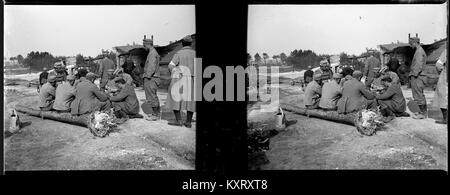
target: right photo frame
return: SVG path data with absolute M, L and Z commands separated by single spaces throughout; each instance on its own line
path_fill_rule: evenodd
M 276 170 L 397 169 L 431 169 L 448 170 L 447 149 L 448 145 L 447 112 L 448 91 L 447 82 L 448 2 L 442 4 L 338 5 L 248 5 L 247 62 L 249 75 L 247 115 L 248 170 Z

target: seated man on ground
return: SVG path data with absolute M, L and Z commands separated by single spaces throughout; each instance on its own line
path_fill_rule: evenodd
M 315 73 L 313 76 L 313 81 L 312 81 L 306 86 L 304 98 L 304 104 L 307 109 L 313 109 L 318 108 L 322 91 L 321 86 L 321 74 L 319 73 Z
M 97 75 L 93 73 L 88 73 L 85 80 L 80 81 L 76 87 L 76 93 L 75 98 L 71 105 L 71 115 L 80 115 L 90 113 L 97 110 L 105 110 L 111 108 L 111 103 L 107 95 L 98 88 L 94 83 L 94 82 L 97 77 Z
M 53 104 L 55 100 L 55 94 L 57 85 L 56 84 L 56 77 L 52 75 L 49 75 L 47 81 L 41 88 L 39 94 L 40 99 L 40 103 L 39 106 L 42 111 L 48 111 L 52 110 Z
M 120 79 L 124 79 L 126 83 L 127 84 L 131 86 L 135 85 L 133 83 L 133 78 L 128 74 L 124 72 L 123 68 L 120 68 L 116 70 L 115 73 L 117 76 L 116 78 L 115 76 L 115 81 L 119 80 Z
M 324 84 L 322 88 L 322 96 L 320 99 L 319 107 L 325 110 L 337 110 L 337 103 L 339 99 L 342 95 L 342 91 L 341 87 L 339 83 L 341 79 L 341 74 L 337 73 L 333 73 L 333 80 Z
M 79 82 L 86 80 L 86 76 L 88 72 L 86 69 L 79 69 L 77 72 L 76 76 L 75 74 L 76 79 L 74 85 L 72 86 L 76 87 Z
M 106 77 L 107 80 L 105 81 L 106 83 L 105 87 L 106 91 L 105 90 L 106 94 L 113 94 L 113 95 L 117 93 L 118 91 L 118 89 L 115 82 L 116 81 L 116 77 L 114 73 L 116 71 L 113 69 L 108 69 L 106 72 L 107 76 Z
M 68 75 L 65 82 L 57 86 L 56 90 L 55 103 L 54 101 L 53 109 L 59 112 L 70 112 L 70 106 L 75 97 L 76 92 L 75 89 L 74 85 L 75 81 L 75 76 L 73 75 Z
M 126 116 L 129 115 L 138 115 L 139 113 L 139 102 L 136 95 L 134 88 L 134 87 L 126 83 L 125 79 L 119 78 L 121 79 L 116 80 L 116 84 L 119 90 L 119 94 L 110 97 L 110 101 L 111 101 L 114 108 L 122 113 Z
M 353 78 L 345 82 L 342 89 L 342 98 L 340 98 L 337 105 L 338 109 L 338 113 L 346 114 L 349 113 L 356 112 L 363 109 L 372 109 L 376 107 L 375 95 L 370 91 L 366 87 L 361 81 L 362 75 L 362 71 L 353 71 Z
M 382 85 L 387 86 L 387 90 L 380 94 L 376 95 L 376 97 L 377 101 L 380 106 L 381 110 L 380 109 L 381 113 L 385 118 L 383 120 L 384 122 L 388 122 L 392 120 L 395 116 L 409 116 L 409 114 L 405 112 L 406 110 L 406 102 L 401 89 L 399 83 L 394 83 L 390 77 L 384 77 L 381 81 Z

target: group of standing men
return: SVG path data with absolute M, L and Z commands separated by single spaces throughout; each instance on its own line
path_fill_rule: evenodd
M 77 75 L 67 75 L 61 77 L 45 72 L 41 73 L 40 78 L 42 85 L 40 92 L 40 109 L 46 111 L 53 110 L 59 112 L 66 112 L 75 115 L 83 115 L 98 110 L 106 110 L 112 108 L 122 116 L 134 116 L 139 117 L 140 106 L 135 91 L 132 76 L 124 72 L 123 68 L 116 68 L 115 63 L 105 55 L 103 59 L 99 61 L 99 75 L 95 74 L 84 69 L 77 70 Z M 175 120 L 168 123 L 170 125 L 191 127 L 192 118 L 195 111 L 195 103 L 194 99 L 182 100 L 174 99 L 171 90 L 176 82 L 187 82 L 193 86 L 194 76 L 194 66 L 195 50 L 191 48 L 192 40 L 191 36 L 187 36 L 181 40 L 183 47 L 174 56 L 169 65 L 169 70 L 171 73 L 171 83 L 169 87 L 169 93 L 167 97 L 166 106 L 174 112 L 175 116 Z M 144 89 L 147 103 L 152 107 L 152 113 L 147 116 L 147 120 L 154 121 L 159 119 L 161 110 L 159 100 L 157 94 L 157 90 L 160 83 L 160 75 L 159 66 L 160 56 L 154 47 L 152 39 L 144 39 L 143 44 L 149 51 L 145 61 L 144 72 L 142 76 Z M 187 115 L 186 120 L 182 123 L 181 114 L 182 110 L 187 110 Z M 180 88 L 193 96 L 193 87 L 189 89 Z M 181 66 L 187 67 L 191 74 L 184 71 L 180 71 Z M 100 85 L 98 88 L 94 81 L 100 77 Z
M 393 67 L 387 66 L 382 66 L 379 60 L 371 53 L 369 58 L 366 61 L 364 71 L 343 70 L 342 72 L 332 74 L 332 78 L 329 77 L 330 73 L 323 73 L 322 63 L 326 64 L 326 61 L 321 63 L 321 71 L 317 71 L 312 74 L 312 81 L 309 82 L 305 90 L 304 103 L 306 108 L 311 109 L 320 108 L 326 110 L 335 110 L 339 113 L 345 114 L 349 113 L 356 112 L 362 109 L 373 109 L 379 106 L 384 121 L 388 122 L 395 117 L 405 117 L 410 115 L 406 112 L 406 101 L 402 93 L 400 80 Z M 426 56 L 425 52 L 421 46 L 418 38 L 410 38 L 410 45 L 416 50 L 411 65 L 409 77 L 414 101 L 421 110 L 413 115 L 413 119 L 422 119 L 427 117 L 427 106 L 424 91 L 427 77 L 424 70 L 426 62 Z M 444 120 L 435 122 L 442 124 L 447 124 L 447 79 L 446 70 L 447 66 L 446 55 L 446 49 L 437 62 L 436 67 L 440 73 L 434 101 L 434 106 L 439 107 L 442 112 Z M 365 80 L 364 84 L 361 80 Z

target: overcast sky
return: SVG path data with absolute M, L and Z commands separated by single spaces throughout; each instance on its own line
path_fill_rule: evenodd
M 288 56 L 293 49 L 310 49 L 319 54 L 337 54 L 342 52 L 359 55 L 367 48 L 375 48 L 380 44 L 389 43 L 398 41 L 407 43 L 408 33 L 412 36 L 418 33 L 422 43 L 428 44 L 437 39 L 445 38 L 447 25 L 447 4 L 439 5 L 313 5 L 289 6 L 283 5 L 279 6 L 263 5 L 249 6 L 248 39 L 248 52 L 253 56 L 257 51 L 261 55 L 264 51 L 271 56 L 285 52 Z
M 5 5 L 4 31 L 4 57 L 16 56 L 20 54 L 24 56 L 31 51 L 47 51 L 55 55 L 73 56 L 77 54 L 89 55 L 94 57 L 101 53 L 101 49 L 111 49 L 115 46 L 130 44 L 134 42 L 141 45 L 144 34 L 148 37 L 154 34 L 154 45 L 165 45 L 172 41 L 178 40 L 189 34 L 195 33 L 195 5 L 173 5 L 167 6 L 163 5 L 151 6 L 146 5 L 94 6 L 31 6 Z

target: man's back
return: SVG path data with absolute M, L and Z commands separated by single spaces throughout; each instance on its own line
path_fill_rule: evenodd
M 64 83 L 57 86 L 55 94 L 55 102 L 53 106 L 54 109 L 59 110 L 67 110 L 70 108 L 70 104 L 74 98 L 76 92 L 74 87 L 67 82 L 64 82 Z
M 325 83 L 322 88 L 322 96 L 320 100 L 319 107 L 327 109 L 335 109 L 337 105 L 337 101 L 338 101 L 342 91 L 341 90 L 341 86 L 335 81 L 337 80 L 333 80 L 329 82 L 327 82 Z
M 367 90 L 365 89 L 365 85 L 361 82 L 354 78 L 353 79 L 346 81 L 343 86 L 342 91 L 342 97 L 338 102 L 338 112 L 343 113 L 347 113 L 355 111 L 361 109 L 363 104 L 365 103 L 367 99 L 371 99 L 375 98 L 374 95 Z
M 304 98 L 304 105 L 306 106 L 313 105 L 314 103 L 313 99 L 314 99 L 316 95 L 321 94 L 321 86 L 315 81 L 311 81 L 313 82 L 308 83 L 308 85 L 306 86 Z

